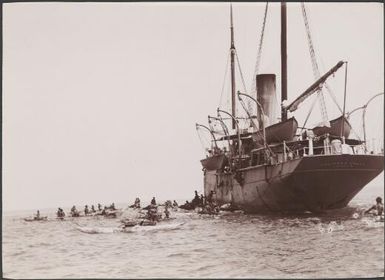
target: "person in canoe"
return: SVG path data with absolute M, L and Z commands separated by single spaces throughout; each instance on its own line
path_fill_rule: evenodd
M 130 205 L 129 208 L 134 208 L 135 209 L 140 208 L 140 200 L 137 196 L 137 198 L 135 198 L 134 204 Z
M 158 211 L 158 207 L 157 206 L 152 204 L 152 206 L 151 204 L 147 211 L 147 219 L 154 222 L 155 221 L 159 221 Z
M 107 207 L 105 206 L 101 213 L 103 215 L 107 215 Z
M 206 200 L 209 204 L 213 203 L 214 198 L 213 197 L 215 192 L 212 190 L 211 190 Z
M 170 214 L 169 207 L 170 207 L 167 203 L 165 206 L 164 214 L 165 212 L 165 216 L 168 220 L 170 218 Z
M 377 197 L 376 200 L 376 204 L 372 206 L 372 207 L 365 211 L 365 214 L 372 213 L 376 215 L 377 216 L 382 216 L 384 212 L 384 206 L 382 202 L 382 198 L 381 197 Z M 374 211 L 376 212 L 373 212 Z
M 154 196 L 151 201 L 151 205 L 156 205 L 156 201 Z
M 140 199 L 137 197 L 135 200 L 134 204 L 134 208 L 140 208 Z
M 115 205 L 116 204 L 112 203 L 109 208 L 111 210 L 116 210 Z
M 90 212 L 88 206 L 89 205 L 85 205 L 84 211 L 85 215 L 88 215 Z
M 40 212 L 38 209 L 37 212 L 34 218 L 36 220 L 40 220 L 41 219 Z
M 178 207 L 185 210 L 189 210 L 193 209 L 191 205 L 187 199 L 184 204 Z
M 200 204 L 200 198 L 197 191 L 195 189 L 195 194 L 194 198 L 191 203 L 192 203 L 193 206 L 194 204 L 194 208 Z
M 60 218 L 61 219 L 65 217 L 65 214 L 63 210 L 64 209 L 58 208 L 57 214 L 57 218 Z
M 102 207 L 100 203 L 98 203 L 98 211 L 102 211 Z
M 173 206 L 172 204 L 173 207 L 178 208 L 178 204 L 175 199 L 173 202 Z
M 201 194 L 200 199 L 200 205 L 202 208 L 205 204 L 204 198 L 203 194 Z
M 164 204 L 165 207 L 171 208 L 172 207 L 172 203 L 171 200 L 167 200 Z
M 91 212 L 93 213 L 97 212 L 96 211 L 94 207 L 94 205 L 92 205 L 91 208 Z
M 74 205 L 71 209 L 71 216 L 74 217 L 79 217 L 79 213 Z

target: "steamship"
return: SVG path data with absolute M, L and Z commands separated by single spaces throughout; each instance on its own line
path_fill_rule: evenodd
M 223 134 L 219 136 L 211 125 L 196 124 L 197 129 L 209 130 L 212 141 L 205 158 L 201 160 L 204 179 L 204 193 L 207 197 L 213 190 L 217 203 L 222 204 L 228 203 L 252 213 L 265 212 L 309 211 L 317 213 L 345 207 L 362 188 L 383 171 L 384 167 L 383 151 L 377 153 L 369 152 L 365 140 L 350 138 L 351 126 L 344 108 L 340 117 L 312 128 L 299 127 L 295 116 L 288 118 L 288 113 L 294 112 L 303 101 L 313 95 L 320 94 L 328 78 L 341 68 L 346 67 L 346 62 L 340 61 L 326 73 L 315 75 L 315 82 L 292 102 L 288 104 L 287 99 L 286 8 L 286 2 L 281 2 L 281 120 L 273 124 L 276 101 L 276 83 L 274 74 L 260 74 L 255 77 L 256 96 L 236 91 L 235 78 L 235 51 L 232 6 L 230 11 L 231 23 L 230 27 L 231 35 L 230 55 L 231 67 L 231 113 L 218 108 L 216 117 L 209 117 L 209 123 L 216 120 L 223 128 Z M 250 125 L 246 128 L 240 128 L 240 118 L 236 114 L 236 100 L 242 104 L 245 99 L 255 103 L 256 115 L 243 105 Z M 231 121 L 231 130 L 225 124 L 225 117 Z M 346 98 L 346 85 L 344 99 Z M 221 148 L 219 143 L 224 143 Z

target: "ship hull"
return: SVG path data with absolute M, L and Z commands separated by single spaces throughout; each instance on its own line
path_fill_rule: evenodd
M 220 203 L 232 203 L 251 213 L 264 212 L 301 211 L 322 212 L 327 210 L 344 208 L 351 200 L 364 186 L 381 173 L 384 167 L 384 157 L 376 155 L 320 155 L 291 160 L 277 165 L 268 165 L 251 167 L 241 170 L 238 175 L 224 173 L 216 171 L 206 171 L 204 178 L 205 195 L 209 194 L 211 190 L 215 191 L 215 198 Z

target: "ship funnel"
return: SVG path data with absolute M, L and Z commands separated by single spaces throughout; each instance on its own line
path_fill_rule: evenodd
M 260 74 L 256 76 L 257 99 L 263 108 L 265 115 L 265 126 L 271 125 L 275 123 L 277 118 L 276 115 L 277 104 L 276 93 L 276 78 L 275 74 Z M 258 107 L 257 111 L 258 113 L 258 119 L 261 120 L 261 111 Z M 262 124 L 260 120 L 259 126 L 261 129 Z

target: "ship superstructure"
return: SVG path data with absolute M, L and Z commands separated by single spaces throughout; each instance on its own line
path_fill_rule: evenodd
M 234 64 L 235 47 L 232 8 L 230 13 L 231 21 L 231 42 L 230 47 L 231 69 L 231 89 L 232 111 L 227 112 L 218 108 L 216 117 L 209 117 L 209 121 L 218 121 L 223 129 L 224 135 L 217 137 L 211 126 L 197 124 L 197 128 L 206 128 L 212 137 L 212 147 L 208 151 L 206 158 L 201 160 L 204 177 L 204 192 L 207 197 L 213 190 L 218 203 L 230 203 L 249 212 L 282 211 L 307 211 L 318 212 L 345 207 L 355 195 L 384 169 L 384 161 L 383 150 L 378 153 L 369 152 L 366 145 L 366 139 L 360 140 L 349 138 L 352 127 L 349 122 L 344 103 L 341 116 L 328 122 L 325 105 L 322 96 L 322 88 L 327 86 L 326 80 L 341 68 L 345 67 L 345 78 L 347 62 L 341 61 L 321 76 L 314 57 L 312 59 L 315 82 L 292 102 L 288 104 L 287 86 L 286 23 L 286 3 L 281 2 L 281 118 L 280 122 L 274 122 L 276 78 L 274 74 L 261 74 L 255 76 L 255 85 L 256 97 L 236 90 Z M 288 117 L 288 113 L 294 112 L 305 99 L 314 94 L 318 95 L 322 110 L 323 123 L 313 128 L 298 127 L 298 122 L 294 116 Z M 236 113 L 235 103 L 237 99 L 247 114 L 251 126 L 246 129 L 241 128 Z M 255 103 L 256 113 L 250 111 L 244 100 Z M 231 121 L 231 126 L 235 133 L 231 133 L 224 121 L 225 114 Z M 314 54 L 310 34 L 308 40 L 310 53 Z M 227 147 L 220 148 L 217 144 L 221 141 L 227 143 Z M 306 9 L 302 5 L 306 25 Z

